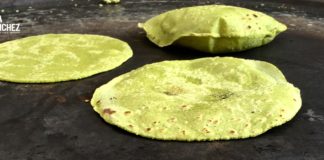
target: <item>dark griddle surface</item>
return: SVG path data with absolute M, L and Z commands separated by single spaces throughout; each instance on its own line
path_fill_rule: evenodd
M 99 1 L 91 0 L 55 0 L 1 0 L 0 8 L 5 10 L 0 13 L 4 22 L 22 24 L 22 33 L 12 35 L 0 34 L 0 42 L 32 35 L 48 33 L 84 33 L 114 36 L 128 42 L 134 50 L 134 56 L 124 64 L 116 69 L 85 79 L 60 83 L 46 84 L 20 84 L 0 82 L 0 160 L 67 160 L 136 159 L 141 160 L 152 159 L 216 159 L 220 160 L 239 159 L 251 160 L 256 159 L 311 160 L 324 159 L 324 87 L 323 83 L 324 76 L 324 0 L 305 1 L 299 0 L 275 0 L 270 2 L 254 0 L 248 2 L 244 0 L 213 1 L 160 1 L 146 0 L 142 1 L 128 0 L 122 0 L 122 4 L 99 6 Z M 147 40 L 144 33 L 135 24 L 164 11 L 178 7 L 212 3 L 237 5 L 266 12 L 287 24 L 289 29 L 268 45 L 240 53 L 225 55 L 266 61 L 277 65 L 283 72 L 289 81 L 301 89 L 303 101 L 302 109 L 292 121 L 282 126 L 273 129 L 258 137 L 242 140 L 203 142 L 181 142 L 152 140 L 139 137 L 107 124 L 96 114 L 85 100 L 89 100 L 96 88 L 119 75 L 149 63 L 174 59 L 189 59 L 212 56 L 187 49 L 175 47 L 158 48 Z

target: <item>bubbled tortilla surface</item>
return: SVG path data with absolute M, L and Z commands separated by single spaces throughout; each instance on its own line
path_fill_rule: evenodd
M 257 136 L 292 119 L 301 107 L 301 98 L 299 89 L 288 82 L 278 68 L 268 62 L 227 57 L 223 58 L 203 58 L 194 60 L 166 61 L 147 65 L 115 78 L 96 90 L 91 101 L 94 110 L 108 123 L 119 127 L 129 132 L 145 137 L 163 140 L 200 141 L 238 139 Z

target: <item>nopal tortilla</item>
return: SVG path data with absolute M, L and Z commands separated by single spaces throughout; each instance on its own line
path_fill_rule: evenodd
M 164 47 L 174 44 L 180 45 L 202 51 L 212 53 L 220 53 L 241 51 L 264 45 L 270 42 L 280 33 L 288 29 L 285 25 L 277 21 L 273 18 L 265 14 L 260 12 L 238 7 L 221 5 L 208 5 L 204 6 L 199 6 L 182 8 L 169 11 L 161 14 L 150 19 L 144 23 L 139 25 L 139 27 L 145 29 L 148 39 L 160 47 Z
M 301 98 L 299 89 L 288 82 L 278 68 L 271 64 L 262 61 L 248 60 L 228 57 L 222 58 L 205 58 L 193 60 L 177 61 L 166 61 L 147 65 L 115 78 L 106 84 L 96 90 L 91 101 L 94 110 L 108 123 L 119 127 L 134 134 L 150 138 L 164 140 L 198 141 L 213 140 L 223 140 L 253 137 L 261 134 L 276 126 L 279 126 L 292 119 L 301 107 Z
M 63 81 L 80 79 L 116 68 L 132 56 L 132 51 L 126 42 L 106 36 L 79 34 L 46 34 L 44 35 L 33 36 L 16 40 L 10 41 L 0 44 L 0 80 L 13 82 L 28 83 L 42 83 Z

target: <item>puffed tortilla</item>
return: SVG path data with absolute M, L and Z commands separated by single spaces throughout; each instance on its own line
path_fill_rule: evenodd
M 148 39 L 160 47 L 168 46 L 173 44 L 180 45 L 201 51 L 216 54 L 221 53 L 242 51 L 264 45 L 270 42 L 280 33 L 286 30 L 287 27 L 273 18 L 263 13 L 240 7 L 220 5 L 206 5 L 202 6 L 186 7 L 165 12 L 150 19 L 144 23 L 140 23 L 139 27 L 144 29 L 147 35 Z
M 227 57 L 223 58 L 203 58 L 194 60 L 166 61 L 147 65 L 115 78 L 96 90 L 91 101 L 94 110 L 109 124 L 117 126 L 129 132 L 145 137 L 163 140 L 197 141 L 239 139 L 257 136 L 276 126 L 282 125 L 293 118 L 301 107 L 301 98 L 299 89 L 288 82 L 278 68 L 268 62 Z
M 4 81 L 24 83 L 42 83 L 66 81 L 71 80 L 75 80 L 87 77 L 116 68 L 132 56 L 132 51 L 127 43 L 117 39 L 105 36 L 82 34 L 44 34 L 10 41 L 0 44 L 0 80 Z

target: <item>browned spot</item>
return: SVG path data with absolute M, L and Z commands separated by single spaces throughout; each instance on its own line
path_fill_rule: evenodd
M 295 97 L 294 99 L 293 97 L 293 101 L 296 101 Z
M 161 108 L 164 110 L 165 110 L 168 108 L 166 107 Z
M 175 119 L 177 118 L 173 117 L 167 120 L 170 122 L 175 122 L 177 120 Z
M 249 16 L 249 14 L 246 14 L 246 16 Z
M 132 112 L 130 111 L 125 111 L 124 114 L 126 115 L 128 115 Z
M 282 109 L 280 110 L 283 112 L 286 110 Z
M 98 106 L 101 102 L 101 100 L 98 100 L 96 103 Z
M 102 113 L 111 115 L 115 113 L 116 113 L 116 111 L 109 109 L 111 108 L 107 108 L 102 111 L 104 112 Z
M 154 121 L 153 124 L 154 125 L 158 122 Z
M 280 114 L 279 116 L 282 117 L 284 116 Z
M 181 88 L 176 86 L 173 86 L 171 87 L 166 91 L 163 93 L 170 96 L 174 96 L 182 93 L 185 91 Z
M 127 125 L 131 128 L 133 128 L 133 125 Z
M 251 111 L 251 113 L 256 113 L 253 111 Z
M 213 123 L 216 124 L 218 123 L 218 120 L 214 120 Z
M 150 128 L 146 128 L 146 132 L 147 130 L 148 132 L 152 129 Z
M 116 100 L 118 98 L 114 97 L 111 97 L 110 100 Z
M 245 127 L 248 127 L 249 125 L 250 124 L 245 124 Z
M 186 134 L 185 130 L 182 130 L 182 134 L 185 135 Z
M 163 94 L 170 95 L 176 95 L 171 92 L 167 91 L 166 91 L 162 93 L 165 93 Z
M 236 132 L 234 130 L 230 130 L 229 132 L 230 134 L 234 134 Z
M 209 123 L 213 121 L 211 120 L 207 120 Z
M 183 105 L 181 106 L 183 109 L 187 108 L 187 105 Z
M 247 26 L 248 29 L 252 29 L 251 28 L 250 24 L 249 26 Z
M 56 99 L 59 103 L 63 103 L 66 102 L 66 98 L 63 96 L 58 95 L 57 97 L 56 95 Z
M 206 133 L 210 133 L 210 132 L 207 128 L 203 128 L 202 131 Z
M 252 15 L 256 18 L 259 17 L 255 14 Z
M 261 27 L 258 27 L 259 30 L 261 30 Z
M 265 38 L 271 38 L 271 35 L 266 35 Z

